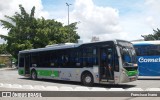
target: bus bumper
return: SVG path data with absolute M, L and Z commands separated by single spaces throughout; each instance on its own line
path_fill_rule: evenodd
M 122 73 L 120 77 L 120 83 L 123 83 L 135 81 L 138 79 L 138 75 L 134 76 L 129 76 L 125 73 Z

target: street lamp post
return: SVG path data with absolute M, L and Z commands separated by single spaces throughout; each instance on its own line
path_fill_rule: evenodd
M 68 26 L 69 24 L 69 6 L 73 4 L 70 4 L 66 3 L 66 4 L 68 7 Z
M 68 26 L 69 26 L 69 7 L 72 4 L 66 3 L 67 6 L 68 6 Z M 69 36 L 69 42 L 71 41 L 70 36 Z M 69 35 L 71 35 L 69 34 Z

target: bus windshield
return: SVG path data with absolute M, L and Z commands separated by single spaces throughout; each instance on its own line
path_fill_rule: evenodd
M 136 65 L 133 65 L 137 63 L 136 57 L 136 54 L 135 49 L 134 49 L 132 44 L 127 42 L 121 42 L 119 45 L 121 55 L 124 68 L 125 67 L 132 67 Z
M 120 47 L 121 54 L 123 63 L 123 66 L 125 67 L 134 66 L 132 65 L 136 63 L 136 53 L 134 49 L 125 47 Z

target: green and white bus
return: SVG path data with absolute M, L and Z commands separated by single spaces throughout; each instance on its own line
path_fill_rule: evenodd
M 94 84 L 92 83 L 109 84 L 116 84 L 134 81 L 137 80 L 138 74 L 138 68 L 137 64 L 136 55 L 133 45 L 130 42 L 122 40 L 111 40 L 109 41 L 103 41 L 88 43 L 84 43 L 80 44 L 76 43 L 68 43 L 51 45 L 47 46 L 44 48 L 42 48 L 27 50 L 20 51 L 18 57 L 18 71 L 19 75 L 30 77 L 33 79 L 39 79 L 43 78 L 47 79 L 62 80 L 71 81 L 82 82 L 83 85 L 90 86 Z

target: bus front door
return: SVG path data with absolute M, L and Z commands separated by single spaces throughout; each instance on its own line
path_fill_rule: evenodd
M 111 47 L 102 47 L 100 50 L 100 81 L 104 81 L 102 80 L 107 81 L 115 79 L 114 78 L 114 70 L 113 67 L 114 69 L 113 64 L 114 63 L 113 56 L 113 48 Z

